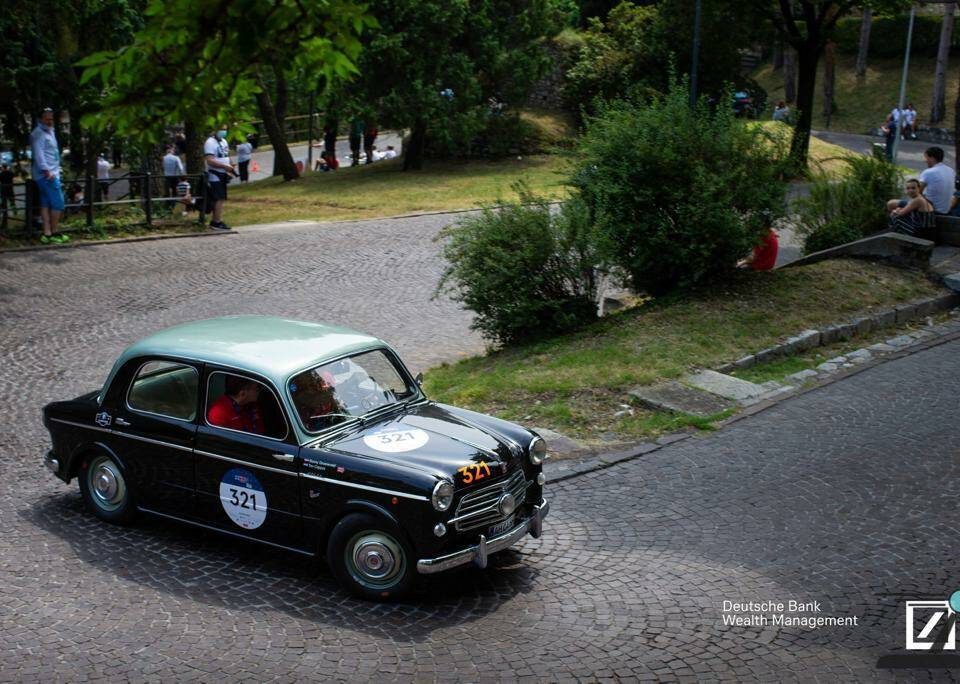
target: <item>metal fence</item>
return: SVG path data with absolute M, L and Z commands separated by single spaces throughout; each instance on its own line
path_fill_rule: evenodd
M 188 204 L 176 192 L 165 176 L 146 172 L 142 173 L 129 173 L 106 179 L 83 176 L 60 179 L 65 198 L 65 207 L 59 230 L 65 232 L 96 229 L 98 218 L 106 217 L 108 209 L 127 206 L 141 208 L 142 219 L 123 223 L 125 227 L 142 227 L 153 228 L 159 219 L 173 215 L 177 210 L 197 213 L 197 222 L 202 224 L 208 211 L 206 200 L 208 193 L 205 174 L 188 174 L 175 177 L 178 182 L 181 177 L 189 181 L 192 203 Z M 0 234 L 28 237 L 41 231 L 38 188 L 33 180 L 25 180 L 4 188 L 0 205 Z M 78 215 L 84 215 L 83 223 L 68 220 Z

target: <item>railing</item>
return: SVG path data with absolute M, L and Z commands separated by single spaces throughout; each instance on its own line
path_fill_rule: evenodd
M 101 179 L 90 176 L 78 176 L 71 179 L 60 179 L 65 196 L 65 206 L 59 230 L 65 232 L 84 230 L 92 231 L 96 228 L 98 218 L 105 218 L 110 208 L 136 207 L 142 210 L 142 218 L 123 222 L 124 227 L 155 227 L 156 222 L 165 215 L 172 215 L 183 202 L 181 197 L 167 194 L 166 176 L 146 172 L 142 173 L 127 173 L 116 177 Z M 38 189 L 33 180 L 12 183 L 13 196 L 4 193 L 0 202 L 0 235 L 29 237 L 41 230 Z M 208 194 L 205 174 L 185 174 L 176 178 L 185 178 L 190 184 L 194 204 L 184 209 L 195 209 L 198 213 L 197 222 L 203 224 L 207 210 L 205 199 Z M 81 213 L 86 219 L 79 224 L 71 219 Z

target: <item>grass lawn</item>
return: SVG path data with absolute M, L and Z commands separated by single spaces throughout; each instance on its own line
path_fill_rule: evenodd
M 426 375 L 426 388 L 432 398 L 536 426 L 550 428 L 592 444 L 613 440 L 629 440 L 689 425 L 709 428 L 709 421 L 649 411 L 631 405 L 627 391 L 636 386 L 679 376 L 694 368 L 711 368 L 768 346 L 803 329 L 815 328 L 908 300 L 934 294 L 940 290 L 921 275 L 869 262 L 839 260 L 765 273 L 737 272 L 726 285 L 710 290 L 664 298 L 602 320 L 582 330 L 563 337 L 504 350 L 431 369 Z
M 225 218 L 232 225 L 266 223 L 297 219 L 317 221 L 353 220 L 419 212 L 472 208 L 482 203 L 491 203 L 499 197 L 512 196 L 510 185 L 524 179 L 534 191 L 545 196 L 560 198 L 565 195 L 565 158 L 558 155 L 537 155 L 493 161 L 445 162 L 426 161 L 423 170 L 403 172 L 400 159 L 354 168 L 342 168 L 336 173 L 315 173 L 289 183 L 274 178 L 237 188 L 231 187 Z
M 835 98 L 837 109 L 832 116 L 830 130 L 862 134 L 882 124 L 886 116 L 898 101 L 902 64 L 902 59 L 869 58 L 867 72 L 862 80 L 855 76 L 855 55 L 837 55 Z M 935 65 L 935 58 L 912 55 L 907 85 L 906 102 L 912 102 L 918 113 L 918 123 L 926 124 L 930 113 Z M 767 104 L 771 107 L 784 97 L 784 72 L 773 72 L 771 63 L 759 67 L 752 75 L 768 92 Z M 948 64 L 947 76 L 946 117 L 940 126 L 953 127 L 957 80 L 960 75 L 960 65 L 955 57 Z M 827 128 L 822 109 L 823 59 L 821 59 L 817 82 L 813 128 L 820 130 Z

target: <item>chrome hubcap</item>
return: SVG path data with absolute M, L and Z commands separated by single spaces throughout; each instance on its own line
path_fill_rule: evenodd
M 402 572 L 404 562 L 402 549 L 392 537 L 383 533 L 370 531 L 356 535 L 348 547 L 347 554 L 355 576 L 361 583 L 379 588 L 387 586 Z
M 98 457 L 90 466 L 88 473 L 88 482 L 96 504 L 106 510 L 114 510 L 122 505 L 126 495 L 126 489 L 123 477 L 118 468 L 111 460 L 105 457 Z

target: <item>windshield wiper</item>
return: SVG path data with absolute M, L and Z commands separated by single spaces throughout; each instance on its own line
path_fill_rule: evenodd
M 363 416 L 357 416 L 350 414 L 331 412 L 333 413 L 318 414 L 320 415 L 312 416 L 308 420 L 316 420 L 334 417 L 340 417 L 358 421 L 363 424 L 364 420 Z

